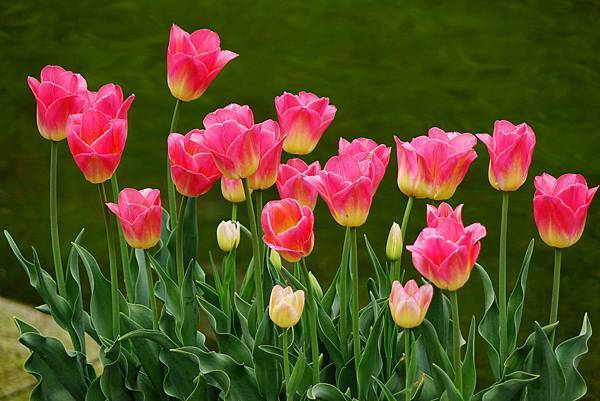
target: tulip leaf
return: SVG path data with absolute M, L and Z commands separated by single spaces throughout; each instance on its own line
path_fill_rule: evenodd
M 273 325 L 270 320 L 269 315 L 265 314 L 262 320 L 258 326 L 252 351 L 254 362 L 254 371 L 258 388 L 264 399 L 271 400 L 275 400 L 279 395 L 282 378 L 279 364 L 271 355 L 260 348 L 261 345 L 274 345 L 277 337 Z
M 420 326 L 423 337 L 426 352 L 429 358 L 429 361 L 441 367 L 445 372 L 453 372 L 452 364 L 446 351 L 440 342 L 434 327 L 426 318 Z M 433 373 L 433 371 L 428 371 L 425 373 Z
M 198 239 L 197 203 L 199 198 L 188 198 L 185 204 L 185 209 L 183 219 L 183 236 L 182 234 L 183 242 L 182 246 L 183 248 L 183 260 L 184 266 L 188 266 L 191 260 L 195 260 L 197 255 Z
M 343 367 L 344 363 L 342 353 L 340 349 L 340 344 L 339 336 L 334 324 L 331 319 L 327 314 L 320 303 L 317 303 L 318 313 L 318 328 L 321 335 L 319 336 L 328 352 L 331 358 L 338 368 Z
M 507 374 L 502 381 L 494 384 L 488 388 L 481 391 L 473 396 L 472 401 L 519 401 L 523 400 L 523 395 L 527 385 L 537 379 L 538 376 L 526 372 L 518 371 Z
M 374 269 L 376 273 L 378 286 L 378 293 L 380 297 L 386 297 L 389 295 L 391 288 L 391 284 L 388 275 L 382 267 L 377 256 L 372 247 L 365 233 L 364 237 L 366 248 Z
M 532 239 L 529 244 L 525 254 L 517 282 L 517 284 L 510 295 L 507 306 L 508 351 L 508 353 L 515 349 L 520 328 L 524 302 L 528 276 L 529 267 L 535 243 L 534 239 Z
M 449 376 L 444 370 L 434 363 L 432 366 L 432 371 L 435 379 L 443 384 L 445 388 L 445 396 L 448 401 L 463 401 L 463 398 L 452 380 Z M 444 399 L 444 395 L 442 395 L 441 399 Z
M 500 338 L 499 327 L 499 312 L 493 285 L 488 274 L 482 266 L 476 263 L 475 265 L 480 275 L 482 281 L 484 292 L 484 314 L 479 324 L 478 329 L 479 334 L 484 339 L 487 354 L 493 376 L 496 381 L 501 380 L 502 372 L 499 349 Z
M 462 395 L 465 400 L 470 400 L 474 393 L 476 385 L 476 380 L 475 349 L 475 317 L 473 316 L 471 321 L 466 348 L 466 353 L 464 359 L 462 371 L 463 377 L 463 386 Z
M 193 260 L 191 260 L 185 273 L 181 290 L 181 300 L 182 314 L 181 319 L 177 324 L 177 329 L 180 336 L 181 340 L 184 345 L 197 345 L 197 332 L 199 309 L 196 294 L 196 290 L 193 278 L 193 271 L 195 264 Z
M 451 317 L 451 308 L 449 299 L 445 296 L 441 290 L 434 286 L 434 293 L 427 314 L 427 318 L 433 326 L 437 334 L 437 336 L 441 344 L 444 349 L 449 349 L 452 342 Z
M 176 262 L 175 257 L 176 253 L 175 246 L 175 232 L 174 227 L 171 227 L 171 220 L 169 214 L 165 208 L 162 209 L 162 215 L 161 234 L 158 249 L 154 255 L 155 258 L 162 267 L 163 265 L 172 279 L 177 278 L 176 267 Z
M 307 370 L 307 365 L 304 353 L 302 351 L 298 357 L 292 370 L 290 377 L 289 382 L 286 387 L 286 391 L 288 399 L 293 399 L 296 393 L 297 393 L 301 386 L 302 381 L 306 376 L 310 381 L 310 372 L 308 368 Z M 304 391 L 307 389 L 303 389 Z
M 380 356 L 380 339 L 382 335 L 384 316 L 384 312 L 379 313 L 375 322 L 368 336 L 366 344 L 359 362 L 357 376 L 359 395 L 358 399 L 367 399 L 371 388 L 370 381 L 372 376 L 378 376 L 383 366 L 381 357 Z
M 535 345 L 536 336 L 535 332 L 530 334 L 522 345 L 514 350 L 507 358 L 504 368 L 505 374 L 515 372 L 526 370 L 527 368 L 526 364 L 528 356 Z M 546 336 L 550 337 L 555 331 L 559 323 L 553 323 L 555 324 L 544 326 L 542 329 Z
M 565 377 L 566 383 L 565 389 L 561 398 L 562 401 L 573 401 L 578 400 L 584 396 L 587 392 L 587 387 L 585 381 L 577 369 L 581 359 L 588 351 L 588 342 L 592 334 L 592 328 L 587 313 L 584 316 L 582 327 L 579 335 L 563 342 L 556 349 L 556 355 Z
M 85 397 L 85 401 L 105 401 L 105 397 L 102 393 L 100 385 L 100 377 L 98 377 L 92 381 L 89 386 Z
M 539 324 L 535 321 L 535 343 L 527 358 L 527 371 L 534 374 L 539 374 L 540 378 L 528 386 L 528 401 L 565 401 L 561 396 L 565 388 L 565 378 L 558 360 L 554 352 L 547 336 Z
M 383 399 L 386 401 L 397 401 L 393 394 L 392 393 L 383 382 L 380 381 L 376 376 L 372 376 L 372 378 L 371 378 L 379 387 L 380 388 L 383 395 Z
M 186 401 L 195 390 L 198 384 L 199 369 L 196 357 L 188 353 L 174 352 L 164 347 L 160 352 L 159 359 L 166 367 L 166 373 L 163 380 L 163 389 L 166 394 L 179 400 Z
M 134 303 L 150 306 L 149 299 L 148 281 L 147 272 L 148 267 L 146 260 L 145 251 L 141 249 L 134 249 L 134 258 L 130 258 L 130 263 L 131 265 L 135 264 L 136 266 L 131 268 L 132 273 L 135 273 L 133 278 L 135 287 L 134 288 L 135 292 L 133 296 Z
M 350 397 L 343 393 L 336 387 L 330 384 L 324 383 L 320 383 L 315 385 L 310 388 L 307 393 L 307 398 L 311 400 L 324 401 L 351 401 Z

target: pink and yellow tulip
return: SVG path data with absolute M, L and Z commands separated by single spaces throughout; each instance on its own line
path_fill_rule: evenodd
M 394 321 L 399 327 L 407 329 L 419 326 L 424 320 L 433 296 L 433 287 L 428 284 L 424 284 L 420 288 L 414 280 L 410 280 L 404 286 L 398 281 L 393 282 L 388 302 L 391 314 Z
M 281 160 L 283 142 L 285 137 L 281 134 L 279 126 L 274 120 L 266 120 L 260 124 L 260 134 L 257 138 L 260 158 L 258 167 L 255 173 L 248 177 L 249 188 L 253 190 L 262 190 L 267 189 L 274 185 L 277 179 L 278 170 Z
M 551 247 L 560 248 L 570 247 L 579 240 L 584 230 L 589 207 L 598 187 L 589 188 L 585 178 L 579 174 L 564 174 L 557 179 L 545 173 L 540 176 L 535 177 L 534 183 L 536 190 L 534 195 L 533 204 L 535 222 L 542 240 Z
M 237 53 L 220 49 L 220 39 L 217 33 L 207 29 L 196 30 L 190 34 L 173 23 L 171 29 L 167 55 L 167 77 L 169 89 L 174 97 L 183 101 L 191 101 L 199 98 L 227 63 L 238 56 Z
M 468 133 L 446 132 L 438 128 L 431 128 L 426 136 L 421 136 L 414 138 L 409 142 L 404 142 L 395 136 L 397 147 L 398 177 L 397 181 L 400 191 L 408 196 L 418 198 L 427 198 L 435 200 L 445 200 L 450 198 L 464 178 L 470 165 L 477 155 L 473 148 L 477 141 L 473 135 Z
M 318 161 L 312 163 L 308 166 L 303 160 L 296 158 L 288 160 L 286 163 L 279 166 L 278 174 L 276 183 L 278 192 L 281 199 L 288 198 L 296 199 L 302 206 L 307 206 L 314 210 L 317 201 L 318 193 L 311 183 L 305 178 L 318 175 L 321 167 Z
M 351 142 L 343 138 L 340 138 L 338 149 L 338 155 L 346 154 L 353 156 L 362 163 L 368 163 L 372 164 L 375 185 L 378 187 L 384 175 L 389 162 L 391 148 L 386 146 L 383 144 L 378 144 L 370 138 L 359 138 L 355 139 Z
M 221 177 L 221 191 L 224 198 L 228 201 L 232 203 L 240 203 L 246 200 L 244 192 L 242 180 L 240 179 L 230 179 L 225 177 Z
M 269 305 L 269 316 L 273 323 L 282 328 L 289 328 L 295 326 L 299 321 L 302 315 L 304 309 L 305 297 L 303 290 L 298 290 L 294 292 L 290 286 L 284 288 L 279 285 L 275 285 L 272 290 Z

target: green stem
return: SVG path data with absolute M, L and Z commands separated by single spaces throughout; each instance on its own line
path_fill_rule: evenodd
M 175 190 L 171 175 L 170 166 L 170 162 L 167 157 L 167 186 L 168 190 L 169 210 L 170 217 L 171 229 L 175 228 L 177 225 L 177 212 L 176 197 Z M 176 130 L 179 113 L 180 100 L 177 98 L 175 105 L 172 116 L 169 134 L 174 132 Z
M 260 258 L 260 247 L 257 224 L 254 207 L 248 183 L 248 179 L 244 178 L 242 181 L 245 195 L 252 235 L 253 255 L 255 271 L 254 277 L 255 279 L 255 285 L 257 309 L 257 321 L 261 323 L 264 313 L 263 277 L 263 266 L 262 261 Z
M 507 356 L 508 350 L 508 333 L 506 289 L 506 253 L 507 231 L 508 208 L 509 202 L 509 192 L 502 192 L 501 232 L 500 233 L 499 266 L 499 300 L 500 338 L 500 358 L 501 366 L 503 366 Z
M 185 271 L 184 272 L 183 249 L 183 218 L 188 199 L 186 196 L 182 196 L 179 209 L 178 222 L 176 229 L 176 261 L 177 275 L 178 283 L 181 289 L 183 283 Z
M 460 393 L 462 393 L 462 366 L 460 345 L 461 339 L 460 321 L 459 316 L 458 300 L 458 296 L 456 291 L 451 291 L 449 295 L 450 295 L 452 310 L 453 338 L 453 358 L 455 378 L 455 382 L 456 386 Z
M 292 401 L 293 397 L 288 393 L 288 388 L 290 376 L 290 371 L 288 351 L 289 346 L 288 343 L 288 329 L 284 329 L 283 334 L 283 359 L 285 383 L 286 401 Z
M 257 223 L 261 221 L 262 216 L 263 204 L 263 191 L 261 190 L 254 191 L 256 199 L 255 198 L 256 207 L 257 229 L 260 236 L 264 233 L 262 231 L 262 227 Z M 260 258 L 261 264 L 264 259 L 264 255 L 265 251 L 263 243 L 259 243 Z
M 120 253 L 123 272 L 127 295 L 127 299 L 132 301 L 135 293 L 135 288 L 131 274 L 129 259 L 129 251 L 122 230 L 118 229 L 117 231 L 118 235 Z M 113 198 L 113 202 L 118 202 L 119 187 L 116 172 L 111 179 L 111 183 Z
M 149 296 L 149 300 L 151 308 L 153 321 L 153 329 L 158 331 L 159 327 L 159 317 L 157 305 L 155 296 L 154 291 L 154 281 L 152 271 L 153 268 L 152 261 L 148 252 L 146 250 L 145 255 L 147 261 L 146 266 L 146 270 L 148 286 Z
M 390 281 L 392 282 L 396 280 L 400 280 L 401 278 L 401 264 L 400 259 L 397 260 L 389 261 L 390 265 L 390 275 L 391 273 Z
M 406 372 L 405 377 L 405 401 L 410 401 L 411 399 L 412 393 L 411 389 L 412 379 L 409 375 L 410 369 L 410 329 L 405 329 L 404 333 L 405 341 L 405 368 Z
M 358 371 L 360 359 L 360 345 L 359 322 L 359 291 L 358 268 L 357 234 L 357 230 L 355 226 L 350 228 L 352 245 L 351 246 L 351 257 L 352 279 L 352 318 L 353 340 L 353 345 L 355 368 L 356 373 L 358 376 Z M 360 395 L 360 388 L 358 391 Z
M 101 201 L 101 206 L 103 211 L 108 247 L 110 272 L 111 292 L 112 320 L 113 334 L 114 339 L 118 338 L 120 331 L 119 300 L 118 275 L 114 238 L 114 230 L 112 220 L 105 203 L 109 202 L 108 201 L 106 193 L 105 183 L 99 183 L 99 189 Z
M 403 238 L 403 242 L 405 238 L 407 226 L 411 212 L 412 207 L 414 200 L 413 196 L 409 196 L 407 200 L 403 217 L 401 225 L 401 230 Z
M 351 237 L 350 228 L 346 228 L 340 266 L 340 338 L 342 351 L 342 355 L 347 359 L 348 349 L 349 326 L 348 319 L 348 290 L 347 286 L 349 270 L 349 266 L 348 262 L 349 256 L 349 250 L 351 243 Z
M 49 193 L 50 224 L 52 251 L 57 284 L 59 293 L 62 297 L 66 297 L 66 293 L 65 274 L 63 268 L 60 247 L 57 212 L 57 170 L 58 148 L 58 143 L 54 141 L 50 141 L 51 145 L 50 162 Z
M 237 220 L 237 203 L 232 203 L 232 207 L 231 220 L 234 222 L 238 221 Z
M 319 354 L 317 330 L 317 312 L 318 314 L 316 299 L 313 288 L 310 281 L 308 269 L 307 269 L 305 260 L 303 257 L 300 262 L 304 276 L 306 288 L 307 288 L 307 299 L 309 327 L 312 368 L 312 374 L 313 384 L 319 383 L 320 379 Z
M 555 324 L 558 320 L 559 294 L 560 290 L 561 261 L 562 257 L 562 250 L 559 248 L 555 248 L 554 261 L 554 265 L 553 288 L 552 295 L 550 320 L 549 324 Z M 555 338 L 556 331 L 555 329 L 551 336 L 550 342 L 553 346 Z

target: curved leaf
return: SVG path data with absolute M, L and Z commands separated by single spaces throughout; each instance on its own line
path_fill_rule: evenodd
M 584 379 L 577 369 L 580 361 L 584 355 L 588 352 L 588 342 L 592 334 L 592 328 L 587 313 L 584 316 L 582 327 L 579 335 L 563 342 L 556 349 L 556 355 L 559 363 L 565 376 L 566 384 L 561 400 L 566 401 L 573 401 L 578 400 L 584 396 L 587 392 L 587 387 Z

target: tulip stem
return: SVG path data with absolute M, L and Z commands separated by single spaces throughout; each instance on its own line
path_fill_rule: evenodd
M 357 384 L 358 382 L 358 376 L 360 357 L 360 345 L 359 322 L 359 291 L 358 268 L 357 230 L 356 227 L 351 227 L 350 230 L 352 243 L 351 248 L 352 284 L 353 289 L 352 298 L 352 318 L 353 340 L 354 361 L 355 365 L 355 372 L 357 376 Z M 360 394 L 360 389 L 358 389 L 358 393 Z
M 50 159 L 49 196 L 50 222 L 51 239 L 53 258 L 57 284 L 59 293 L 62 297 L 66 297 L 65 274 L 63 268 L 60 247 L 57 212 L 57 175 L 58 143 L 54 141 L 50 141 L 51 145 Z
M 232 207 L 231 220 L 234 222 L 238 221 L 237 220 L 237 203 L 232 203 Z
M 498 295 L 500 327 L 500 363 L 502 368 L 507 357 L 508 349 L 508 332 L 507 311 L 506 288 L 506 253 L 507 231 L 509 196 L 509 192 L 502 192 L 501 230 L 500 235 L 499 258 L 499 295 Z
M 409 196 L 407 200 L 403 217 L 401 225 L 401 230 L 403 239 L 403 241 L 406 235 L 406 231 L 412 207 L 414 201 L 414 197 L 410 196 Z
M 154 291 L 154 281 L 152 271 L 153 267 L 151 258 L 148 252 L 144 252 L 147 261 L 146 266 L 146 271 L 148 286 L 149 296 L 149 300 L 151 308 L 152 313 L 153 329 L 158 331 L 159 327 L 159 317 L 157 305 L 155 296 Z
M 257 226 L 259 221 L 261 221 L 262 216 L 263 204 L 263 191 L 259 189 L 255 191 L 256 199 L 255 198 L 256 206 L 256 210 Z M 260 256 L 261 264 L 264 259 L 264 246 L 263 244 L 259 244 L 259 245 Z M 261 227 L 257 227 L 257 229 L 259 233 L 259 235 L 262 235 L 262 231 Z
M 412 394 L 411 387 L 412 379 L 409 375 L 410 369 L 410 356 L 411 336 L 410 329 L 404 329 L 405 345 L 405 371 L 406 369 L 405 376 L 405 401 L 410 401 Z
M 309 322 L 308 323 L 309 328 L 312 368 L 312 374 L 313 384 L 319 383 L 320 378 L 319 356 L 319 352 L 317 332 L 317 313 L 318 313 L 315 293 L 311 283 L 306 263 L 304 258 L 302 258 L 300 263 L 305 281 L 305 285 L 307 290 Z
M 560 290 L 561 261 L 562 257 L 562 250 L 559 248 L 555 248 L 554 255 L 554 265 L 553 288 L 552 295 L 550 320 L 549 324 L 555 324 L 558 320 L 559 294 Z M 556 330 L 554 330 L 550 338 L 550 344 L 553 345 L 555 338 Z
M 260 258 L 260 247 L 256 217 L 247 177 L 242 180 L 247 207 L 249 220 L 251 228 L 252 236 L 253 255 L 255 271 L 254 277 L 255 281 L 256 300 L 257 308 L 257 320 L 259 323 L 262 321 L 264 313 L 263 274 L 263 268 L 262 261 Z
M 122 230 L 117 229 L 119 244 L 121 260 L 125 283 L 127 296 L 127 300 L 133 300 L 135 292 L 135 288 L 131 274 L 129 259 L 129 251 Z M 116 204 L 118 201 L 119 187 L 116 172 L 115 172 L 111 179 L 111 183 L 113 198 L 113 200 Z
M 282 339 L 283 337 L 283 364 L 285 381 L 286 401 L 292 401 L 293 399 L 289 393 L 288 395 L 288 390 L 290 375 L 289 357 L 288 352 L 289 345 L 288 344 L 288 329 L 284 329 Z
M 176 260 L 177 278 L 180 288 L 182 287 L 185 273 L 184 269 L 183 252 L 183 218 L 188 198 L 182 195 L 179 209 L 178 222 L 176 229 Z
M 456 291 L 450 291 L 450 296 L 452 312 L 453 336 L 453 358 L 455 379 L 455 383 L 459 393 L 462 393 L 462 372 L 461 349 L 460 351 L 461 343 L 461 335 L 458 302 L 458 295 Z
M 111 296 L 113 336 L 116 340 L 120 333 L 119 299 L 118 276 L 118 270 L 116 260 L 116 255 L 114 239 L 114 230 L 112 220 L 106 205 L 108 201 L 106 192 L 105 183 L 101 183 L 98 185 L 101 201 L 101 206 L 103 211 L 108 247 L 109 264 L 110 268 Z
M 167 186 L 168 190 L 169 210 L 170 219 L 171 225 L 171 230 L 177 226 L 177 212 L 176 197 L 175 190 L 171 175 L 170 166 L 170 161 L 167 156 Z M 176 129 L 178 120 L 180 100 L 176 98 L 176 101 L 172 116 L 169 134 L 174 132 Z
M 340 272 L 340 338 L 342 355 L 347 358 L 348 348 L 349 327 L 348 320 L 348 290 L 347 286 L 349 270 L 349 249 L 351 245 L 351 237 L 350 228 L 347 227 L 345 234 L 341 259 Z

